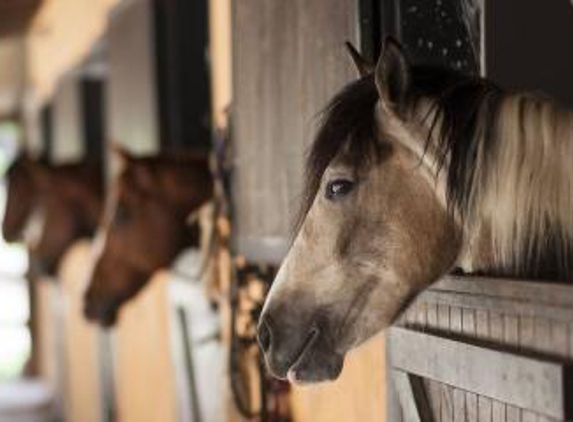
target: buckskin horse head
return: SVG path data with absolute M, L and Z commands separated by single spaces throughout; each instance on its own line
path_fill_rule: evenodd
M 207 156 L 190 153 L 163 154 L 155 156 L 137 158 L 124 151 L 118 151 L 121 169 L 107 195 L 105 209 L 98 236 L 94 242 L 95 264 L 85 299 L 85 314 L 88 319 L 96 321 L 105 326 L 112 326 L 116 321 L 120 306 L 138 293 L 157 270 L 167 267 L 182 249 L 197 243 L 197 228 L 188 227 L 187 217 L 212 197 L 212 181 Z
M 86 162 L 70 164 L 52 165 L 42 161 L 36 161 L 23 155 L 16 159 L 7 172 L 8 187 L 6 208 L 3 226 L 3 233 L 6 241 L 23 241 L 30 251 L 32 263 L 36 270 L 51 275 L 55 274 L 61 258 L 73 242 L 83 237 L 91 237 L 95 232 L 102 207 L 103 192 L 101 164 L 94 162 Z
M 306 170 L 306 196 L 296 237 L 274 280 L 259 322 L 259 341 L 271 373 L 300 383 L 337 379 L 347 352 L 389 326 L 416 294 L 454 268 L 500 276 L 571 279 L 573 224 L 573 115 L 549 100 L 529 93 L 507 93 L 488 80 L 433 66 L 411 65 L 398 42 L 388 38 L 375 68 L 370 66 L 352 49 L 353 55 L 363 77 L 345 87 L 329 104 L 308 158 Z

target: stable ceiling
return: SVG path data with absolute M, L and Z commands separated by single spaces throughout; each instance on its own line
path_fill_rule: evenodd
M 0 37 L 4 37 L 19 34 L 25 31 L 38 8 L 42 2 L 42 0 L 0 0 Z

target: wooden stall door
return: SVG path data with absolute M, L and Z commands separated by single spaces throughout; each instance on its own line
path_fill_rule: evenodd
M 422 294 L 408 310 L 398 325 L 391 330 L 388 342 L 392 385 L 389 406 L 389 421 L 409 421 L 542 422 L 569 421 L 573 419 L 572 407 L 573 315 L 573 286 L 495 279 L 447 277 Z
M 161 272 L 152 278 L 146 287 L 137 297 L 122 308 L 116 332 L 116 354 L 117 410 L 118 422 L 178 422 L 176 381 L 170 341 L 170 317 L 168 287 L 169 276 L 168 272 Z
M 221 422 L 225 420 L 226 403 L 225 390 L 225 358 L 219 338 L 219 319 L 205 295 L 204 287 L 196 276 L 202 264 L 197 251 L 188 250 L 180 256 L 175 270 L 158 272 L 139 295 L 122 309 L 117 330 L 117 363 L 116 368 L 118 422 Z
M 35 284 L 34 292 L 37 309 L 37 317 L 36 321 L 38 356 L 38 374 L 52 390 L 56 399 L 55 410 L 58 415 L 63 415 L 62 401 L 63 393 L 65 389 L 65 382 L 63 362 L 62 337 L 61 324 L 62 320 L 61 309 L 61 292 L 57 283 L 53 280 L 46 277 L 38 277 L 33 280 Z
M 99 330 L 97 326 L 86 321 L 83 312 L 84 303 L 83 299 L 92 259 L 91 244 L 87 239 L 76 243 L 70 248 L 64 257 L 59 272 L 59 279 L 62 287 L 64 323 L 63 328 L 65 373 L 66 377 L 65 390 L 65 416 L 68 421 L 99 422 L 104 421 L 103 386 L 100 377 L 99 358 Z

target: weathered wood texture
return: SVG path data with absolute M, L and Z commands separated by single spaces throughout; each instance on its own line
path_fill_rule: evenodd
M 325 107 L 328 100 L 346 83 L 354 78 L 353 69 L 343 47 L 344 40 L 357 41 L 359 26 L 357 0 L 244 0 L 233 2 L 233 105 L 232 114 L 235 157 L 234 189 L 238 250 L 254 261 L 279 262 L 286 250 L 294 206 L 300 195 L 305 151 L 313 137 L 319 112 Z
M 573 358 L 573 286 L 491 279 L 447 277 L 420 295 L 399 320 L 398 325 L 416 338 L 415 332 L 424 332 L 417 337 L 421 341 L 429 340 L 425 350 L 420 350 L 420 356 L 427 357 L 433 343 L 445 348 L 444 353 L 436 355 L 429 372 L 416 366 L 416 359 L 408 360 L 396 358 L 396 366 L 404 366 L 424 377 L 433 420 L 446 422 L 455 421 L 495 422 L 500 421 L 555 421 L 569 419 L 571 397 L 564 397 L 568 392 Z M 390 358 L 406 353 L 412 342 L 399 344 L 390 340 Z M 444 364 L 448 353 L 454 353 L 443 371 L 437 368 Z M 514 376 L 520 380 L 498 388 Z M 461 364 L 458 371 L 451 371 L 457 360 Z M 533 385 L 535 377 L 534 373 L 540 376 L 539 382 Z M 492 370 L 491 377 L 480 376 Z M 401 420 L 399 415 L 391 420 Z M 527 376 L 527 381 L 518 377 Z M 487 382 L 493 383 L 489 388 Z
M 103 387 L 101 382 L 98 362 L 99 358 L 98 329 L 96 325 L 88 323 L 83 316 L 83 299 L 86 281 L 89 275 L 88 270 L 92 257 L 91 246 L 88 240 L 78 242 L 71 247 L 63 259 L 59 272 L 59 278 L 62 288 L 64 321 L 63 332 L 64 361 L 66 381 L 65 386 L 65 419 L 70 421 L 95 422 L 103 421 Z

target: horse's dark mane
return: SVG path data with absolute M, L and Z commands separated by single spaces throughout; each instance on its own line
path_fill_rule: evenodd
M 408 101 L 412 106 L 421 98 L 430 99 L 435 120 L 431 124 L 431 135 L 437 135 L 437 161 L 441 169 L 448 159 L 447 194 L 449 205 L 463 216 L 469 206 L 469 188 L 473 182 L 477 147 L 482 138 L 474 135 L 480 128 L 494 126 L 496 97 L 500 90 L 488 80 L 439 67 L 422 65 L 411 68 L 412 83 Z M 375 118 L 375 107 L 379 97 L 373 74 L 346 85 L 332 100 L 323 112 L 320 126 L 307 158 L 305 184 L 301 209 L 297 221 L 297 230 L 306 215 L 317 193 L 323 173 L 334 158 L 343 150 L 351 166 L 356 168 L 366 166 L 379 157 L 382 146 L 378 140 Z M 480 125 L 481 110 L 484 105 L 488 107 L 489 122 Z

